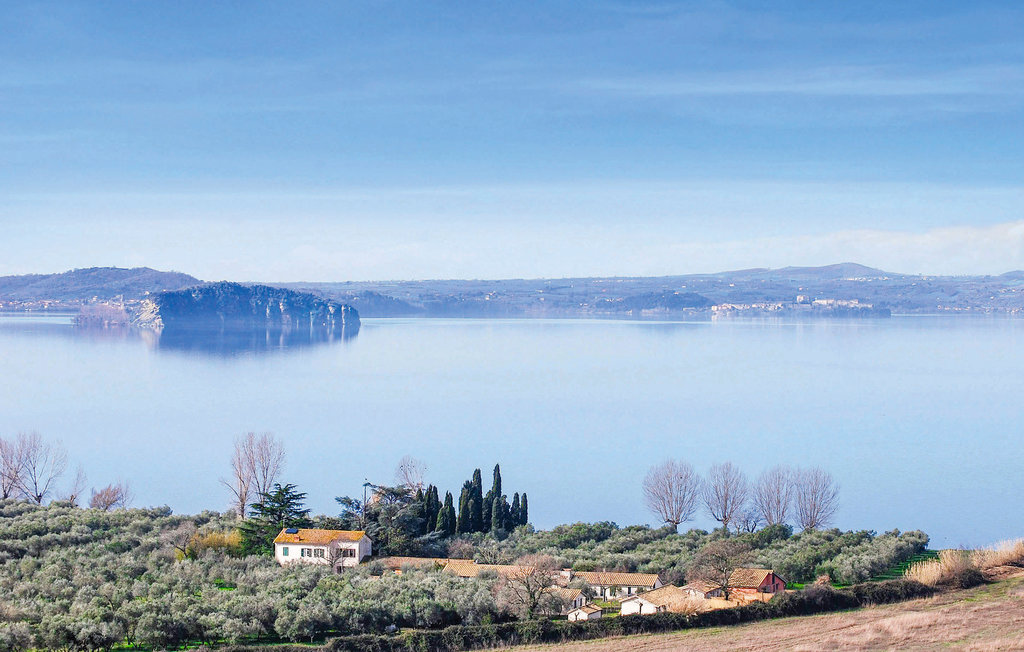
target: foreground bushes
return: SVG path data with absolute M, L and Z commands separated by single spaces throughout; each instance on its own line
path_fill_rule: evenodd
M 781 617 L 817 614 L 854 608 L 867 605 L 888 603 L 934 595 L 935 589 L 906 579 L 864 584 L 838 591 L 826 585 L 815 585 L 804 591 L 780 595 L 767 603 L 753 603 L 742 607 L 705 612 L 690 615 L 666 613 L 643 616 L 629 616 L 577 622 L 543 620 L 478 626 L 455 626 L 433 632 L 416 631 L 394 636 L 358 636 L 335 638 L 322 648 L 328 652 L 401 652 L 426 651 L 449 652 L 524 644 L 550 643 L 554 644 L 619 636 L 660 633 L 690 629 L 731 625 Z

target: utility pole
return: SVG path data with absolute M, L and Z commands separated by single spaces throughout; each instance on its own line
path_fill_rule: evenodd
M 367 497 L 367 488 L 374 486 L 368 480 L 364 478 L 365 481 L 363 485 L 364 491 L 364 498 L 362 503 L 361 526 L 365 531 L 366 524 L 365 517 L 365 513 Z

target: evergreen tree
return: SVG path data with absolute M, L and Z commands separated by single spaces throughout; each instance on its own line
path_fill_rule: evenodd
M 439 511 L 435 531 L 442 533 L 445 537 L 456 534 L 456 517 L 452 494 L 446 491 L 446 496 L 443 507 Z
M 503 495 L 495 499 L 492 508 L 492 527 L 491 532 L 496 534 L 500 531 L 510 531 L 514 526 L 511 519 L 511 511 L 508 503 L 507 496 Z
M 245 521 L 241 527 L 243 548 L 247 554 L 273 554 L 273 541 L 283 528 L 308 528 L 311 523 L 309 516 L 310 510 L 302 508 L 307 494 L 297 491 L 295 484 L 274 484 L 272 491 L 262 493 L 259 497 L 261 501 L 250 505 L 250 518 Z
M 483 500 L 482 531 L 491 531 L 491 515 L 494 498 L 501 495 L 501 484 L 500 467 L 496 463 L 493 473 L 493 480 L 492 487 L 484 497 Z
M 500 465 L 496 464 L 493 471 L 493 482 L 491 490 L 496 497 L 502 495 L 502 482 L 501 478 Z
M 438 495 L 438 491 L 436 486 L 430 485 L 427 489 L 424 499 L 424 516 L 427 532 L 432 531 L 436 528 L 437 519 L 441 509 L 441 504 Z
M 526 492 L 523 492 L 521 500 L 519 525 L 528 525 L 528 501 Z
M 511 507 L 511 517 L 512 528 L 521 524 L 521 512 L 520 497 L 518 492 L 515 492 Z
M 472 493 L 470 498 L 473 500 L 471 511 L 471 531 L 475 532 L 482 531 L 483 523 L 483 501 L 482 478 L 480 469 L 475 469 L 472 478 Z
M 473 532 L 473 520 L 471 503 L 473 498 L 473 486 L 471 481 L 466 481 L 462 489 L 459 502 L 459 508 L 457 524 L 457 532 L 461 534 Z

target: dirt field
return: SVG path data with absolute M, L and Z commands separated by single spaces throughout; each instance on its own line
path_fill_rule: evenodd
M 880 649 L 923 650 L 946 649 L 985 651 L 994 650 L 1024 650 L 1024 575 L 1016 568 L 1015 576 L 983 587 L 900 604 L 868 608 L 846 613 L 782 619 L 733 627 L 698 630 L 667 634 L 616 638 L 570 644 L 515 648 L 517 652 L 563 650 L 571 652 L 607 652 L 625 650 L 640 650 L 646 652 L 664 652 L 674 650 L 844 650 L 875 650 Z

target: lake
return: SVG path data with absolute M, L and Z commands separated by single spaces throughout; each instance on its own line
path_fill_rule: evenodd
M 397 460 L 409 453 L 428 465 L 428 480 L 456 494 L 476 466 L 482 469 L 487 489 L 493 463 L 501 462 L 505 490 L 529 492 L 532 522 L 542 529 L 563 522 L 606 520 L 657 524 L 642 504 L 640 482 L 649 465 L 670 456 L 684 458 L 700 469 L 730 459 L 752 476 L 777 463 L 825 466 L 841 483 L 840 528 L 924 529 L 939 547 L 982 544 L 1024 534 L 1024 447 L 1021 443 L 1024 320 L 954 317 L 903 317 L 877 320 L 656 322 L 652 321 L 365 319 L 356 338 L 307 346 L 223 347 L 162 346 L 153 338 L 131 333 L 77 331 L 67 315 L 1 314 L 0 327 L 0 436 L 34 430 L 65 445 L 71 460 L 68 477 L 80 463 L 95 488 L 123 478 L 136 490 L 136 505 L 168 505 L 180 512 L 227 508 L 230 496 L 217 480 L 228 475 L 233 438 L 248 431 L 271 431 L 285 441 L 289 461 L 282 480 L 298 484 L 315 512 L 336 513 L 334 496 L 362 494 L 362 482 L 390 483 Z M 712 521 L 701 515 L 692 525 L 709 528 Z

